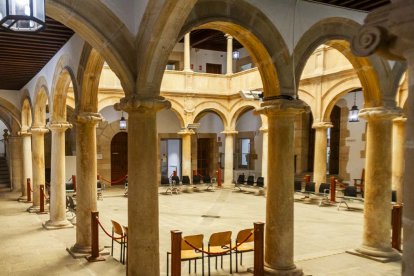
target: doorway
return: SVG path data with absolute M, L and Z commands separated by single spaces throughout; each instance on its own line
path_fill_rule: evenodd
M 340 130 L 341 112 L 341 108 L 335 105 L 331 113 L 330 117 L 333 127 L 330 129 L 328 129 L 328 154 L 329 152 L 328 161 L 328 168 L 329 174 L 339 174 L 339 159 L 340 137 Z
M 199 138 L 197 141 L 197 166 L 198 174 L 200 174 L 204 176 L 206 175 L 210 175 L 214 170 L 214 161 L 213 163 L 214 157 L 213 144 L 215 140 L 212 138 Z
M 111 145 L 111 181 L 115 181 L 120 179 L 124 177 L 128 172 L 128 136 L 127 132 L 119 132 L 112 138 Z M 113 184 L 125 184 L 121 181 Z
M 169 178 L 174 174 L 174 170 L 177 174 L 181 179 L 181 162 L 182 164 L 181 155 L 181 139 L 161 139 L 160 145 L 161 163 L 161 177 L 165 177 Z

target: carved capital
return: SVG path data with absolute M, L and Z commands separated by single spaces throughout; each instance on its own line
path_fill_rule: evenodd
M 402 109 L 398 107 L 389 108 L 381 107 L 375 107 L 371 108 L 367 108 L 361 109 L 359 113 L 359 117 L 364 119 L 368 121 L 371 120 L 391 120 L 402 115 Z
M 68 129 L 73 127 L 72 124 L 71 124 L 67 122 L 50 122 L 47 127 L 53 132 L 54 131 L 66 131 Z
M 30 129 L 33 134 L 44 134 L 49 132 L 49 129 L 44 126 L 32 126 L 31 129 Z
M 152 97 L 145 97 L 140 95 L 134 94 L 136 95 L 129 96 L 121 99 L 120 102 L 115 105 L 115 110 L 122 110 L 128 112 L 138 112 L 143 113 L 152 112 L 156 112 L 163 109 L 168 109 L 171 107 L 171 103 L 164 98 L 160 96 Z
M 103 120 L 103 118 L 101 114 L 100 113 L 86 112 L 79 112 L 79 113 L 75 115 L 76 123 L 81 124 L 97 124 Z
M 234 135 L 238 134 L 238 131 L 234 130 L 225 130 L 221 132 L 223 134 L 227 136 L 228 135 Z
M 353 53 L 357 56 L 366 56 L 371 55 L 379 50 L 387 44 L 386 31 L 382 27 L 378 26 L 371 26 L 367 25 L 369 26 L 364 26 L 358 31 L 357 35 L 353 37 L 351 44 L 351 48 Z
M 185 136 L 186 135 L 191 135 L 195 134 L 194 130 L 190 129 L 189 129 L 184 128 L 180 130 L 177 134 Z
M 404 116 L 400 116 L 402 117 L 398 117 L 393 120 L 393 123 L 399 125 L 405 125 L 405 124 L 407 120 L 408 119 Z
M 333 126 L 331 122 L 315 122 L 312 126 L 312 128 L 317 129 L 323 129 L 332 128 Z
M 29 129 L 23 129 L 20 131 L 18 131 L 17 135 L 22 137 L 27 136 L 31 136 L 31 131 L 30 133 Z
M 269 116 L 294 116 L 303 112 L 308 108 L 306 104 L 300 100 L 276 99 L 272 100 L 269 100 L 262 103 L 260 108 L 257 111 L 257 113 L 262 114 Z
M 262 127 L 258 130 L 260 130 L 260 132 L 264 133 L 268 133 L 268 127 L 266 126 L 267 127 Z

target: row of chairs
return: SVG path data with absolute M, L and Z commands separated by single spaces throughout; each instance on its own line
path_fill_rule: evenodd
M 171 176 L 171 178 L 170 178 L 166 176 L 162 176 L 161 179 L 161 185 L 165 185 L 172 184 L 172 183 L 176 184 L 191 185 L 189 176 L 182 176 L 181 181 L 180 178 L 177 176 Z M 203 176 L 199 175 L 193 175 L 192 182 L 192 184 L 199 184 L 203 183 L 208 184 L 212 183 L 213 179 L 208 175 Z
M 236 187 L 240 189 L 241 191 L 241 186 L 257 188 L 261 188 L 260 189 L 264 188 L 264 177 L 258 177 L 255 182 L 255 178 L 253 175 L 249 175 L 246 179 L 244 174 L 240 174 L 237 179 L 236 183 Z
M 191 274 L 191 261 L 194 261 L 194 272 L 197 273 L 197 260 L 201 260 L 202 266 L 202 275 L 204 275 L 204 258 L 208 258 L 208 275 L 210 275 L 210 259 L 215 257 L 215 268 L 218 269 L 218 257 L 221 257 L 221 268 L 223 268 L 223 256 L 229 256 L 230 260 L 230 274 L 232 274 L 232 254 L 234 253 L 236 257 L 236 272 L 238 272 L 238 254 L 240 254 L 240 263 L 242 266 L 242 259 L 243 253 L 251 252 L 254 251 L 254 233 L 253 229 L 245 229 L 238 232 L 235 242 L 238 246 L 232 249 L 232 241 L 231 239 L 232 231 L 219 232 L 211 234 L 207 246 L 206 252 L 213 254 L 205 256 L 204 251 L 204 241 L 203 243 L 204 236 L 203 234 L 193 235 L 183 237 L 181 243 L 181 261 L 189 261 L 189 274 Z M 169 275 L 169 257 L 172 253 L 167 251 L 167 276 Z M 194 246 L 197 250 L 193 248 Z
M 113 256 L 114 242 L 120 244 L 120 263 L 125 264 L 127 260 L 127 256 L 126 254 L 127 250 L 128 238 L 128 226 L 123 226 L 119 223 L 117 221 L 111 220 L 112 224 L 112 235 L 111 252 L 111 256 Z

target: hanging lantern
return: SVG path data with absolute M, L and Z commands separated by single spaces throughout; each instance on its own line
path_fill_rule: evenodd
M 45 0 L 0 0 L 0 26 L 5 29 L 18 32 L 36 32 L 42 30 L 45 26 Z
M 119 128 L 121 131 L 125 131 L 127 126 L 127 123 L 123 115 L 123 111 L 119 122 Z
M 354 98 L 354 104 L 349 111 L 349 122 L 359 122 L 358 113 L 359 115 L 359 110 L 357 105 L 356 104 L 356 92 L 358 91 L 355 91 Z
M 240 52 L 238 50 L 234 50 L 236 51 L 233 51 L 232 55 L 233 59 L 234 60 L 238 60 L 240 57 Z

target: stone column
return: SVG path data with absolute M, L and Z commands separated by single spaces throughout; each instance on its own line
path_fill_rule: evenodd
M 8 140 L 9 144 L 10 158 L 10 163 L 11 171 L 10 169 L 11 176 L 11 180 L 12 190 L 15 191 L 20 191 L 21 187 L 22 179 L 22 170 L 23 166 L 22 161 L 22 141 L 21 137 L 17 136 L 9 136 Z
M 45 171 L 44 148 L 44 134 L 48 132 L 49 130 L 43 126 L 35 126 L 31 128 L 32 136 L 32 153 L 33 175 L 33 179 L 32 183 L 33 189 L 33 205 L 29 209 L 29 211 L 38 211 L 40 207 L 40 186 L 45 184 Z
M 190 33 L 188 33 L 184 35 L 184 71 L 191 72 L 192 72 L 190 63 L 190 51 L 191 47 L 190 46 Z
M 406 117 L 400 117 L 393 120 L 392 154 L 392 189 L 396 191 L 397 195 L 397 202 L 402 204 L 403 200 L 403 184 L 404 166 L 405 158 L 404 154 L 405 138 L 405 131 Z
M 265 268 L 267 275 L 303 275 L 302 270 L 295 265 L 293 257 L 294 253 L 294 220 L 293 212 L 294 202 L 293 198 L 294 166 L 294 126 L 295 116 L 304 110 L 304 104 L 298 100 L 291 101 L 283 99 L 264 101 L 259 112 L 268 116 L 268 179 L 266 209 L 265 252 Z
M 316 129 L 315 130 L 315 138 L 314 161 L 314 172 L 315 192 L 319 191 L 319 187 L 321 183 L 326 183 L 327 165 L 327 129 L 332 127 L 332 124 L 329 122 L 319 122 L 313 124 L 312 128 Z
M 365 176 L 364 196 L 365 200 L 364 209 L 364 217 L 363 238 L 362 245 L 356 251 L 361 254 L 376 257 L 384 258 L 390 260 L 398 260 L 400 256 L 391 246 L 390 240 L 391 202 L 391 167 L 392 157 L 391 153 L 392 143 L 392 119 L 399 115 L 401 111 L 396 108 L 375 107 L 362 109 L 358 116 L 367 120 Z
M 268 130 L 267 126 L 266 128 L 261 127 L 260 130 L 262 133 L 262 175 L 264 178 L 264 186 L 267 187 L 268 179 Z
M 230 35 L 226 34 L 227 42 L 227 75 L 233 74 L 233 62 L 232 58 L 233 50 L 233 37 Z
M 23 131 L 19 133 L 22 138 L 22 159 L 23 163 L 22 172 L 22 176 L 23 178 L 21 182 L 21 197 L 18 199 L 22 201 L 27 200 L 27 178 L 30 178 L 32 182 L 32 161 L 31 140 L 31 133 L 27 131 Z
M 102 116 L 98 113 L 80 112 L 76 117 L 76 172 L 77 188 L 76 195 L 77 199 L 76 218 L 76 244 L 69 250 L 74 253 L 87 253 L 91 251 L 91 211 L 97 211 L 97 161 L 96 128 L 97 124 L 102 120 Z
M 192 130 L 185 129 L 177 133 L 182 136 L 182 173 L 183 177 L 185 175 L 190 177 L 190 179 L 192 175 L 191 158 L 191 137 L 194 133 L 194 131 Z
M 221 132 L 225 135 L 225 154 L 224 175 L 224 181 L 223 185 L 224 187 L 228 187 L 232 185 L 233 181 L 234 155 L 234 136 L 239 132 L 232 130 L 229 130 Z
M 156 114 L 159 110 L 170 107 L 170 103 L 162 97 L 146 98 L 141 98 L 138 94 L 127 98 L 123 98 L 116 107 L 128 112 L 128 135 L 134 139 L 128 139 L 128 222 L 129 226 L 128 247 L 128 260 L 129 264 L 127 274 L 131 276 L 139 275 L 156 276 L 160 275 L 159 255 L 159 215 L 157 169 L 158 158 L 157 153 L 157 147 L 158 143 L 156 123 Z
M 65 131 L 73 126 L 67 122 L 53 122 L 47 127 L 51 130 L 52 136 L 51 168 L 51 176 L 50 215 L 50 219 L 42 225 L 47 229 L 56 229 L 72 227 L 74 226 L 66 219 L 66 198 L 65 175 Z

